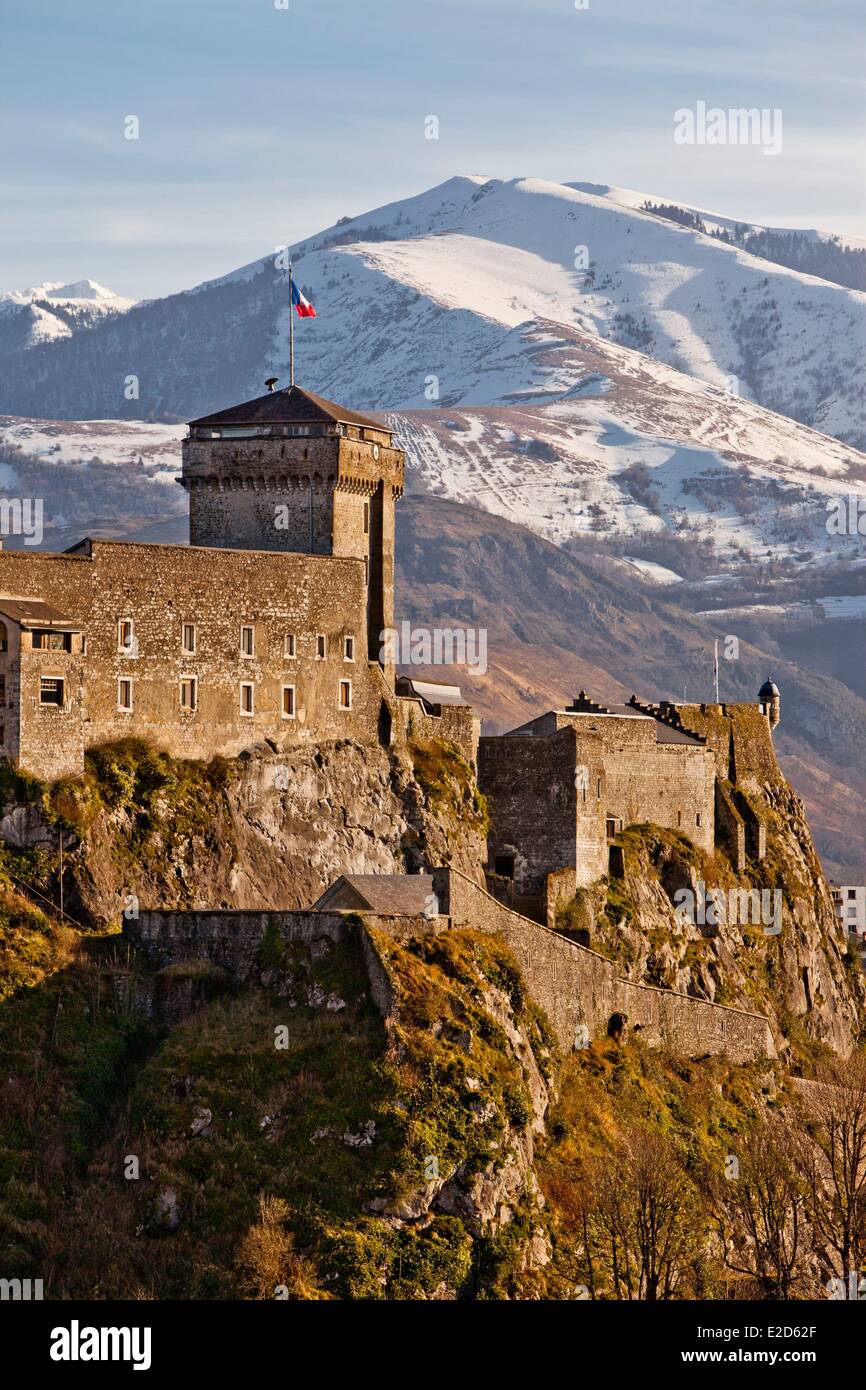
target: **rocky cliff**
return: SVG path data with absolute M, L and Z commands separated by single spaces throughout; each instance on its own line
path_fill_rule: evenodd
M 310 906 L 341 873 L 401 873 L 452 863 L 477 879 L 484 856 L 485 808 L 468 767 L 452 748 L 430 740 L 388 750 L 347 741 L 278 753 L 266 745 L 234 760 L 217 759 L 208 764 L 175 760 L 137 741 L 98 748 L 88 755 L 86 776 L 45 788 L 27 778 L 6 776 L 0 834 L 8 845 L 8 868 L 46 904 L 60 905 L 60 843 L 63 838 L 63 906 L 68 916 L 87 928 L 115 926 L 132 898 L 142 907 L 295 908 Z
M 624 977 L 764 1014 L 769 1018 L 778 1052 L 788 1063 L 799 1062 L 823 1046 L 846 1053 L 863 1037 L 864 977 L 838 923 L 799 799 L 785 783 L 765 788 L 759 803 L 767 822 L 767 856 L 760 862 L 749 861 L 745 873 L 737 877 L 725 855 L 705 856 L 684 837 L 652 826 L 630 828 L 618 837 L 623 851 L 622 873 L 599 882 L 559 912 L 559 923 L 616 961 Z

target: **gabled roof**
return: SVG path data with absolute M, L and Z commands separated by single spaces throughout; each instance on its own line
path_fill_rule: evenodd
M 346 909 L 379 913 L 385 915 L 420 915 L 428 908 L 433 892 L 433 876 L 428 874 L 394 875 L 344 875 L 337 879 L 325 892 L 313 906 L 314 911 Z
M 286 389 L 270 391 L 259 397 L 189 422 L 190 427 L 212 427 L 238 425 L 344 423 L 367 427 L 390 433 L 388 426 L 381 422 L 337 404 L 295 385 Z
M 70 619 L 55 608 L 40 599 L 15 597 L 11 598 L 0 596 L 0 616 L 6 617 L 15 622 L 25 629 L 35 628 L 52 628 L 69 631 L 79 631 L 78 626 Z

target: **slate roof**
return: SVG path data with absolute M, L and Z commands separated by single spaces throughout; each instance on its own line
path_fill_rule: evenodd
M 343 875 L 330 886 L 314 905 L 313 910 L 317 911 L 345 907 L 371 911 L 385 915 L 420 915 L 424 910 L 433 891 L 433 876 L 428 874 L 396 875 Z
M 78 630 L 77 625 L 65 615 L 55 608 L 39 599 L 27 598 L 7 598 L 0 595 L 0 614 L 18 623 L 26 629 L 33 628 L 55 628 L 61 630 Z
M 661 721 L 656 721 L 656 743 L 701 745 L 706 741 L 699 737 L 694 736 L 673 727 Z
M 389 432 L 387 425 L 296 386 L 275 391 L 189 422 L 190 427 L 214 427 L 236 425 L 346 423 Z
M 699 736 L 693 735 L 659 717 L 653 710 L 641 709 L 637 702 L 625 704 L 615 703 L 604 705 L 591 700 L 582 690 L 570 706 L 561 712 L 568 715 L 580 714 L 585 715 L 639 718 L 649 718 L 655 721 L 656 743 L 663 744 L 705 745 L 706 740 Z

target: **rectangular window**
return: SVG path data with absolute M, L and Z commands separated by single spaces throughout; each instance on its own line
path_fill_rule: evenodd
M 287 719 L 294 718 L 296 714 L 295 691 L 295 685 L 284 685 L 282 688 L 282 707 L 281 709 L 282 717 Z
M 133 708 L 133 689 L 132 680 L 128 678 L 120 678 L 117 683 L 117 709 L 121 712 L 131 712 Z
M 848 899 L 850 900 L 856 900 L 856 889 L 852 888 L 847 889 Z
M 284 656 L 287 658 L 295 658 L 296 654 L 296 639 L 294 633 L 287 633 L 284 639 Z
M 40 682 L 40 705 L 62 707 L 64 700 L 64 679 L 55 677 L 41 677 Z
M 51 631 L 35 631 L 32 636 L 32 648 L 38 650 L 71 651 L 71 634 Z
M 118 651 L 123 654 L 128 655 L 135 655 L 135 638 L 133 621 L 129 619 L 125 619 L 118 622 Z
M 370 504 L 366 500 L 364 503 L 364 533 L 365 535 L 369 533 L 370 516 Z
M 197 707 L 197 679 L 194 677 L 183 677 L 180 682 L 180 706 L 183 711 L 190 712 L 194 712 Z
M 352 684 L 350 680 L 341 680 L 339 683 L 339 707 L 343 710 L 350 710 L 352 707 Z
M 185 655 L 194 655 L 196 652 L 196 642 L 197 636 L 195 623 L 182 623 L 182 653 Z
M 317 634 L 316 639 L 316 659 L 321 660 L 326 659 L 327 653 L 327 637 L 323 634 Z
M 6 679 L 4 674 L 0 678 L 0 705 L 6 702 Z
M 250 716 L 254 715 L 254 687 L 252 683 L 245 682 L 240 684 L 240 714 Z
M 354 655 L 355 641 L 354 636 L 351 635 L 344 638 L 344 660 L 353 662 L 355 658 Z
M 241 656 L 248 658 L 254 657 L 255 653 L 255 630 L 253 625 L 244 625 L 241 627 L 240 646 L 240 650 Z
M 698 829 L 701 825 L 701 813 L 696 813 L 695 820 L 695 824 Z

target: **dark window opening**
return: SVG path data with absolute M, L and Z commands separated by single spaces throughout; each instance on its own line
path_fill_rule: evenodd
M 494 861 L 494 871 L 497 876 L 513 879 L 515 867 L 515 855 L 497 855 Z
M 42 677 L 40 681 L 40 705 L 62 706 L 64 702 L 64 680 L 57 678 Z
M 32 649 L 72 652 L 71 634 L 47 630 L 33 631 L 32 638 Z

